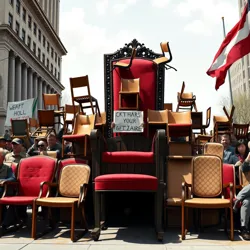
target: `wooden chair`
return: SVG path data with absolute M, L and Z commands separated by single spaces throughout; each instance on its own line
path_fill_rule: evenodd
M 131 66 L 133 61 L 136 56 L 136 52 L 137 52 L 136 48 L 132 48 L 131 56 L 129 61 L 128 63 L 117 61 L 119 62 L 117 62 L 113 65 L 113 69 L 111 70 L 114 70 L 116 68 L 126 69 L 128 70 Z
M 169 46 L 169 42 L 161 42 L 160 45 L 162 52 L 162 57 L 157 58 L 152 61 L 157 65 L 164 65 L 165 69 L 175 69 L 173 70 L 178 71 L 173 67 L 166 64 L 172 61 L 172 54 Z M 165 53 L 168 53 L 169 54 L 169 58 L 168 59 L 165 55 Z
M 75 106 L 75 102 L 79 104 L 82 112 L 84 115 L 84 109 L 88 109 L 91 108 L 92 114 L 94 114 L 98 113 L 100 117 L 100 111 L 98 103 L 98 100 L 92 96 L 91 95 L 88 76 L 87 74 L 86 76 L 71 78 L 70 79 L 71 94 L 72 98 L 72 102 L 73 106 Z M 80 95 L 75 96 L 74 91 L 74 90 L 78 88 L 85 88 L 87 89 L 87 93 L 86 95 L 78 96 Z M 95 111 L 94 109 L 95 107 Z
M 77 114 L 75 118 L 73 131 L 71 135 L 63 135 L 62 140 L 62 159 L 64 156 L 64 140 L 69 141 L 73 143 L 73 146 L 74 156 L 78 155 L 75 151 L 75 147 L 74 143 L 78 143 L 78 144 L 83 146 L 83 153 L 79 154 L 85 157 L 87 156 L 87 148 L 89 148 L 88 141 L 90 134 L 92 129 L 94 129 L 95 123 L 95 119 L 96 115 L 95 114 L 91 115 L 83 115 Z
M 29 118 L 29 130 L 30 136 L 39 126 L 37 119 L 33 118 Z
M 192 138 L 192 126 L 191 113 L 190 111 L 184 112 L 174 112 L 168 111 L 168 128 L 167 133 L 168 137 L 189 137 L 189 141 L 191 144 Z
M 237 140 L 242 139 L 247 139 L 247 135 L 249 128 L 249 124 L 239 124 L 233 123 L 233 133 L 235 136 Z
M 206 124 L 204 125 L 202 125 L 202 134 L 205 135 L 206 135 L 206 129 L 209 127 L 211 118 L 211 107 L 209 107 L 206 112 Z
M 199 135 L 195 138 L 195 142 L 198 152 L 198 154 L 203 154 L 204 152 L 204 145 L 212 140 L 213 136 L 207 135 Z
M 147 124 L 147 131 L 149 136 L 150 127 L 154 127 L 153 126 L 157 129 L 165 129 L 167 132 L 168 114 L 168 110 L 152 110 L 148 109 Z
M 106 112 L 101 112 L 101 116 L 96 116 L 95 128 L 98 129 L 100 129 L 101 130 L 103 135 L 104 135 L 106 124 Z
M 164 103 L 164 108 L 162 109 L 166 110 L 166 109 L 170 111 L 173 111 L 173 104 L 171 103 Z
M 232 129 L 233 121 L 233 116 L 235 109 L 235 108 L 233 105 L 231 109 L 230 116 L 228 113 L 225 107 L 223 107 L 224 113 L 225 111 L 225 116 L 214 116 L 214 141 L 218 142 L 219 138 L 219 135 L 225 134 L 229 134 L 230 138 L 233 133 L 233 127 Z
M 69 125 L 72 125 L 72 129 L 73 127 L 74 118 L 75 114 L 80 113 L 80 106 L 78 105 L 74 105 L 76 106 L 65 104 L 64 111 L 64 126 L 63 131 L 64 129 L 64 134 L 68 134 L 68 129 Z
M 11 137 L 14 138 L 19 138 L 23 140 L 27 148 L 31 147 L 30 146 L 30 141 L 29 126 L 27 120 L 28 119 L 24 119 L 14 120 L 12 118 L 11 123 L 11 128 L 12 132 Z
M 57 151 L 41 151 L 40 154 L 41 155 L 47 156 L 57 159 Z
M 128 109 L 137 110 L 139 109 L 139 100 L 140 84 L 140 80 L 139 78 L 137 79 L 121 79 L 121 86 L 119 94 L 119 109 L 124 110 Z M 126 106 L 123 106 L 122 104 L 123 100 L 126 104 Z M 129 104 L 132 103 L 132 105 Z
M 222 144 L 221 143 L 209 142 L 204 145 L 204 155 L 214 155 L 220 157 L 223 161 L 224 148 Z
M 54 125 L 55 125 L 54 120 L 54 110 L 38 110 L 39 127 L 33 132 L 31 136 L 33 137 L 37 137 L 38 136 L 47 137 L 48 134 L 52 132 L 56 133 Z
M 37 214 L 38 206 L 49 207 L 59 207 L 64 208 L 66 207 L 71 208 L 71 241 L 76 241 L 79 237 L 75 237 L 75 211 L 77 207 L 81 209 L 82 221 L 82 225 L 84 229 L 85 227 L 85 232 L 88 231 L 88 227 L 85 215 L 84 206 L 85 201 L 87 193 L 87 186 L 89 182 L 90 172 L 90 167 L 85 164 L 71 164 L 66 166 L 62 169 L 60 174 L 59 183 L 52 183 L 50 182 L 42 183 L 41 188 L 41 193 L 43 186 L 53 187 L 57 187 L 57 197 L 47 197 L 35 199 L 33 203 L 32 226 L 32 238 L 36 240 L 36 228 Z
M 233 206 L 233 185 L 234 184 L 230 183 L 230 199 L 224 199 L 223 176 L 223 171 L 222 160 L 219 156 L 204 155 L 194 157 L 192 161 L 192 184 L 185 182 L 182 183 L 182 239 L 184 240 L 186 235 L 187 227 L 187 215 L 188 208 L 209 209 L 217 209 L 222 208 L 230 210 L 230 239 L 233 240 L 234 238 Z M 191 187 L 191 199 L 187 198 L 188 187 Z
M 196 104 L 196 97 L 192 92 L 184 93 L 185 87 L 185 82 L 183 82 L 181 92 L 178 92 L 177 95 L 177 107 L 176 111 L 177 113 L 180 109 L 185 110 L 191 110 L 194 108 L 195 111 L 198 112 Z
M 43 97 L 44 109 L 53 109 L 54 111 L 54 117 L 57 118 L 58 118 L 58 122 L 55 122 L 55 124 L 64 124 L 61 121 L 61 117 L 64 118 L 64 107 L 60 106 L 60 96 L 57 92 L 57 94 L 47 94 L 43 93 Z

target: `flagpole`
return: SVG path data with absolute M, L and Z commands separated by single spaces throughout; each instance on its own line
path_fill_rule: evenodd
M 232 87 L 231 81 L 230 68 L 228 71 L 229 88 L 230 96 L 230 100 L 231 106 L 233 106 L 233 102 Z M 222 17 L 222 21 L 223 27 L 224 39 L 226 36 L 226 31 L 225 26 L 224 17 Z

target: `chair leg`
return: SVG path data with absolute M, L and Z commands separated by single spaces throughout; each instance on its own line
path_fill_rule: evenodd
M 62 160 L 64 157 L 64 139 L 62 137 Z
M 162 189 L 161 186 L 155 194 L 155 222 L 157 237 L 158 241 L 163 241 L 164 232 L 163 227 L 163 222 L 162 218 L 163 214 L 163 198 L 164 196 L 162 190 L 163 192 L 163 187 Z
M 182 240 L 185 240 L 185 232 L 186 230 L 185 225 L 186 227 L 185 222 L 185 207 L 186 206 L 182 205 L 182 213 L 181 211 L 182 217 L 181 221 L 182 225 L 181 233 L 182 235 Z
M 32 229 L 31 238 L 36 239 L 36 233 L 37 217 L 37 209 L 36 200 L 33 201 L 32 216 Z
M 75 232 L 74 233 L 75 227 L 75 211 L 76 203 L 73 203 L 72 207 L 71 208 L 71 241 L 74 242 L 75 240 L 74 234 Z
M 234 241 L 234 227 L 233 212 L 233 208 L 231 205 L 230 210 L 230 240 L 233 241 Z
M 86 230 L 87 232 L 88 230 L 88 226 L 85 213 L 84 204 L 81 204 L 81 208 L 82 220 L 82 225 Z
M 101 226 L 100 220 L 101 214 L 100 208 L 101 196 L 100 192 L 98 192 L 94 191 L 94 211 L 95 223 L 95 227 L 91 233 L 92 239 L 95 241 L 97 241 L 99 238 L 101 230 L 100 226 Z

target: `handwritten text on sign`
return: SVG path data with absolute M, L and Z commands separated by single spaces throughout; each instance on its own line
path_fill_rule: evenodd
M 132 132 L 142 133 L 143 131 L 143 111 L 114 111 L 114 120 L 115 126 L 113 130 L 113 132 L 119 133 L 120 132 L 129 132 L 134 133 Z

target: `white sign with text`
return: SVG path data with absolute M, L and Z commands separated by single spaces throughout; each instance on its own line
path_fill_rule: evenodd
M 29 99 L 17 102 L 8 102 L 7 113 L 6 119 L 5 126 L 11 126 L 11 120 L 23 119 L 27 119 L 32 118 L 34 106 L 34 98 L 30 99 Z
M 114 111 L 114 121 L 115 125 L 113 129 L 113 132 L 118 133 L 123 133 L 121 132 L 128 133 L 132 133 L 136 132 L 137 133 L 141 133 L 144 131 L 143 112 L 144 111 L 124 111 L 118 110 L 120 111 Z

